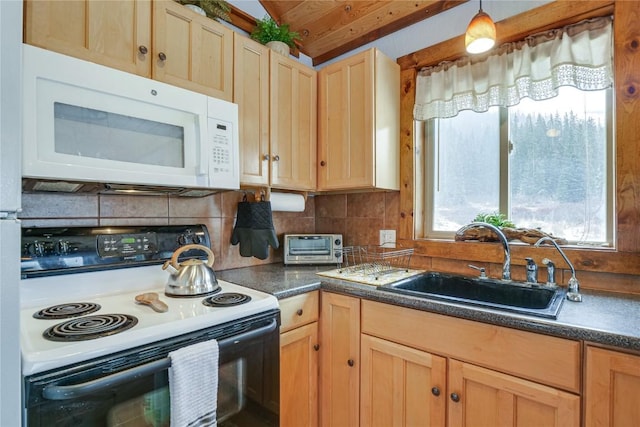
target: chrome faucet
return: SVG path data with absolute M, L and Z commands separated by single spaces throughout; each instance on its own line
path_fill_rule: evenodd
M 537 278 L 538 268 L 535 262 L 532 258 L 528 257 L 524 259 L 527 261 L 526 272 L 526 282 L 536 284 L 537 282 Z
M 572 275 L 568 282 L 568 286 L 567 299 L 574 302 L 582 302 L 582 297 L 579 290 L 579 283 L 576 277 L 574 267 L 565 254 L 555 241 L 556 240 L 546 236 L 539 239 L 534 245 L 535 247 L 539 247 L 542 242 L 548 241 L 552 243 L 558 251 L 570 268 Z
M 483 222 L 473 222 L 459 229 L 456 234 L 461 234 L 465 231 L 469 229 L 475 228 L 479 228 L 483 227 L 491 230 L 498 236 L 502 243 L 504 250 L 504 259 L 502 277 L 505 280 L 511 280 L 510 267 L 510 249 L 507 238 L 501 230 L 497 227 L 491 224 Z
M 554 286 L 556 285 L 555 280 L 555 265 L 550 259 L 546 258 L 542 259 L 542 263 L 546 266 L 547 270 L 547 283 L 545 283 L 549 286 Z

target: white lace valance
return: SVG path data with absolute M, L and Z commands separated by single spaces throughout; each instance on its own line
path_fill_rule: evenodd
M 529 37 L 523 41 L 503 45 L 483 60 L 475 62 L 466 57 L 457 61 L 444 63 L 420 71 L 417 77 L 416 94 L 416 103 L 414 107 L 414 120 L 423 120 L 452 117 L 462 110 L 485 112 L 492 106 L 509 106 L 517 104 L 526 96 L 537 101 L 555 97 L 560 86 L 573 86 L 582 90 L 597 90 L 610 87 L 613 81 L 612 60 L 612 17 L 602 17 Z

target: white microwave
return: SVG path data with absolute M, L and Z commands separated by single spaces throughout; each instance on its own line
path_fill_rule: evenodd
M 239 173 L 238 108 L 236 104 L 142 77 L 24 44 L 23 49 L 23 106 L 23 178 L 52 180 L 52 188 L 65 191 L 64 182 L 87 182 L 125 185 L 202 189 L 239 189 Z M 47 184 L 33 190 L 47 190 Z

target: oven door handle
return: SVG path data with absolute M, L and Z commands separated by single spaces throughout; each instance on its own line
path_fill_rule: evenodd
M 171 359 L 167 357 L 142 365 L 138 366 L 100 378 L 79 384 L 71 385 L 52 385 L 46 386 L 43 390 L 43 398 L 50 400 L 67 400 L 76 398 L 87 395 L 131 381 L 135 380 L 154 373 L 170 368 L 171 364 Z M 248 332 L 218 341 L 219 351 L 272 332 L 277 328 L 277 320 L 273 319 L 268 325 L 259 328 Z

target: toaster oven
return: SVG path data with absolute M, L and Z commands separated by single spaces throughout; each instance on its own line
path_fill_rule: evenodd
M 284 264 L 335 264 L 342 263 L 343 259 L 343 243 L 341 234 L 286 234 L 284 237 Z

